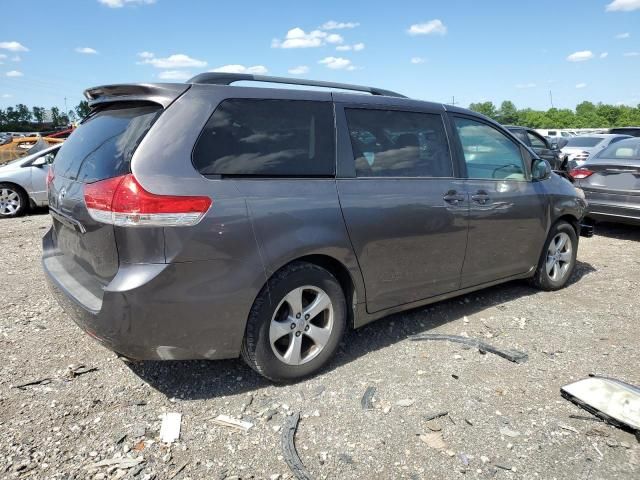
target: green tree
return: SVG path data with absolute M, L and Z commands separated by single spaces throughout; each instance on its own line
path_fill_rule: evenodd
M 83 119 L 84 118 L 89 114 L 91 110 L 87 101 L 83 100 L 75 107 L 75 111 L 79 119 Z
M 519 123 L 519 116 L 518 111 L 514 103 L 505 99 L 501 104 L 496 117 L 497 121 L 503 124 L 508 125 L 513 125 Z
M 52 107 L 51 110 L 52 122 L 54 127 L 61 125 L 60 120 L 60 111 L 58 107 Z
M 38 124 L 42 124 L 44 120 L 44 108 L 34 106 L 32 109 L 32 114 L 33 118 Z
M 486 101 L 488 102 L 474 103 L 469 105 L 469 109 L 482 114 L 491 118 L 496 118 L 497 112 L 495 106 L 492 101 Z

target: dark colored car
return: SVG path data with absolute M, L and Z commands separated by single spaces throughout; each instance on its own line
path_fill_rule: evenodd
M 631 138 L 614 143 L 588 160 L 580 167 L 575 169 L 570 172 L 576 183 L 584 192 L 588 202 L 587 215 L 589 219 L 640 225 L 640 138 Z
M 52 227 L 44 238 L 43 264 L 53 292 L 76 322 L 89 334 L 117 353 L 137 359 L 216 359 L 242 356 L 253 369 L 276 381 L 296 379 L 315 372 L 331 358 L 346 331 L 387 315 L 515 279 L 529 279 L 542 290 L 562 289 L 574 268 L 585 203 L 570 182 L 552 173 L 548 165 L 497 123 L 465 109 L 409 99 L 395 93 L 368 87 L 247 75 L 206 73 L 184 84 L 111 85 L 87 90 L 92 112 L 62 146 L 48 180 Z M 229 86 L 239 80 L 309 85 L 367 92 L 371 94 Z
M 551 142 L 538 133 L 533 129 L 527 127 L 515 126 L 505 126 L 510 132 L 528 146 L 541 158 L 549 162 L 553 170 L 562 170 L 565 157 L 560 150 L 564 145 L 559 145 Z
M 640 127 L 619 127 L 615 128 L 611 128 L 608 133 L 615 134 L 619 134 L 628 135 L 636 137 L 640 137 Z

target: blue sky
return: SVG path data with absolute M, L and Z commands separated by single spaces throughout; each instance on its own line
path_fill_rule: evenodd
M 55 2 L 28 0 L 1 0 L 2 12 L 17 21 L 3 21 L 0 33 L 0 108 L 19 103 L 49 107 L 78 104 L 86 87 L 112 83 L 182 80 L 192 74 L 215 69 L 242 71 L 374 85 L 422 99 L 457 103 L 466 107 L 470 102 L 511 99 L 519 107 L 548 108 L 551 89 L 555 106 L 572 108 L 582 100 L 640 105 L 640 0 L 539 0 L 535 2 L 506 2 L 495 0 L 447 0 L 346 2 L 330 0 L 312 1 L 101 0 L 62 0 Z

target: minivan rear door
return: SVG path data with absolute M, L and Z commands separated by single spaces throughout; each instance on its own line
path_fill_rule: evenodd
M 45 262 L 48 256 L 53 257 L 56 264 L 53 269 L 62 269 L 97 297 L 102 299 L 102 289 L 117 273 L 119 261 L 114 226 L 92 219 L 86 207 L 84 197 L 84 188 L 87 184 L 130 173 L 130 160 L 138 144 L 163 109 L 160 105 L 149 103 L 112 103 L 104 106 L 87 119 L 63 144 L 52 167 L 48 195 L 50 210 L 53 220 L 50 243 L 52 252 L 45 252 Z
M 345 221 L 365 282 L 367 310 L 371 313 L 458 290 L 467 241 L 468 217 L 468 204 L 462 181 L 457 178 L 457 166 L 453 165 L 442 106 L 416 109 L 362 104 L 336 103 L 336 112 L 339 140 L 339 173 L 337 181 L 338 192 Z

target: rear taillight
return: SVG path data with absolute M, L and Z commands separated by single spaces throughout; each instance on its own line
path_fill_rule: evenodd
M 51 167 L 50 165 L 49 167 L 46 179 L 46 187 L 48 191 L 50 187 L 50 186 L 53 181 L 55 177 L 55 176 L 52 165 Z
M 573 169 L 569 172 L 571 176 L 575 179 L 584 179 L 592 175 L 594 172 L 586 168 L 575 168 L 577 169 Z
M 93 219 L 99 222 L 122 226 L 190 226 L 198 223 L 210 207 L 212 203 L 211 198 L 204 196 L 187 196 L 159 195 L 148 192 L 141 186 L 132 174 L 122 176 L 84 185 L 84 199 L 89 213 Z

